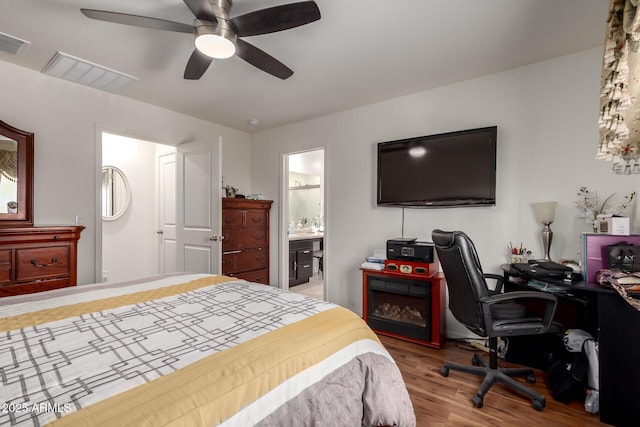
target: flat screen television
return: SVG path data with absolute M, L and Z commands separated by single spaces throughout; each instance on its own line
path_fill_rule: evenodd
M 378 143 L 377 157 L 377 204 L 381 206 L 437 207 L 489 206 L 496 204 L 496 182 L 497 126 L 486 127 Z

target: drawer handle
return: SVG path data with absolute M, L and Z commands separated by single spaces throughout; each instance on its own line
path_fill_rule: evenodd
M 252 221 L 255 223 L 262 222 L 262 219 L 260 218 L 252 218 Z
M 54 240 L 60 240 L 60 236 L 59 235 L 55 235 L 54 238 Z
M 52 258 L 51 261 L 51 263 L 45 264 L 40 264 L 36 261 L 38 260 L 31 260 L 31 264 L 32 264 L 37 267 L 48 267 L 52 266 L 58 261 L 57 258 Z

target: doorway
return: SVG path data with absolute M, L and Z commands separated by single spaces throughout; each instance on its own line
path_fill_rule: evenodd
M 193 142 L 174 146 L 103 132 L 101 136 L 101 166 L 115 166 L 125 178 L 129 199 L 125 210 L 112 218 L 101 217 L 96 266 L 100 276 L 96 281 L 113 282 L 177 271 L 219 274 L 220 260 L 220 245 L 216 238 L 220 231 L 219 209 L 220 191 L 220 152 L 221 142 L 219 138 L 209 142 Z M 99 186 L 99 204 L 104 205 L 104 186 Z
M 290 291 L 307 295 L 323 300 L 326 294 L 325 287 L 326 270 L 325 241 L 326 224 L 325 207 L 325 149 L 321 148 L 298 152 L 284 154 L 284 175 L 283 173 L 284 193 L 281 217 L 285 219 L 281 241 L 283 259 L 287 260 L 286 276 L 283 282 Z
M 102 132 L 102 158 L 101 167 L 104 172 L 106 166 L 118 168 L 126 182 L 128 202 L 125 209 L 118 216 L 106 217 L 103 208 L 99 211 L 102 215 L 101 222 L 101 282 L 116 282 L 141 277 L 158 274 L 158 241 L 156 223 L 153 219 L 156 215 L 156 150 L 165 145 L 149 141 L 106 132 Z M 100 200 L 104 209 L 104 181 L 100 187 L 101 195 Z

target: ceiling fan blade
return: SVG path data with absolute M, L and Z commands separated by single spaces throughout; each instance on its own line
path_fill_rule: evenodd
M 184 79 L 193 80 L 197 80 L 201 78 L 201 77 L 208 68 L 214 59 L 201 53 L 198 49 L 194 49 L 187 63 L 184 74 Z
M 206 21 L 210 21 L 217 24 L 217 19 L 212 8 L 210 4 L 207 0 L 183 0 L 186 5 L 191 11 L 195 17 L 201 20 Z
M 254 66 L 274 76 L 284 80 L 290 77 L 293 73 L 293 71 L 279 61 L 260 49 L 245 41 L 238 39 L 236 45 L 236 54 L 242 59 Z
M 321 15 L 317 4 L 313 1 L 306 1 L 277 6 L 260 10 L 236 17 L 230 20 L 236 34 L 240 37 L 251 36 L 270 33 L 285 30 L 310 23 L 320 19 Z
M 93 19 L 132 26 L 159 30 L 179 32 L 193 34 L 193 26 L 181 23 L 159 19 L 135 15 L 113 12 L 89 9 L 80 9 L 83 14 L 88 17 Z

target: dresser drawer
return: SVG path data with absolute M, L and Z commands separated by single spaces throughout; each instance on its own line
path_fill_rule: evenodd
M 242 229 L 244 225 L 243 224 L 243 211 L 239 210 L 226 210 L 222 212 L 222 225 L 223 229 Z
M 223 235 L 224 237 L 222 246 L 223 252 L 225 252 L 239 249 L 258 248 L 267 248 L 268 238 L 268 231 L 264 229 L 251 229 L 247 230 L 233 230 L 223 231 Z
M 268 269 L 261 269 L 263 270 L 258 270 L 242 273 L 232 274 L 228 274 L 228 276 L 246 280 L 252 282 L 268 285 L 269 277 L 269 273 Z
M 11 264 L 11 250 L 0 250 L 0 266 L 8 264 Z
M 245 221 L 245 228 L 266 228 L 268 215 L 266 211 L 254 211 L 250 210 L 246 212 Z
M 9 284 L 12 282 L 12 269 L 11 250 L 0 250 L 0 285 Z
M 19 284 L 13 284 L 4 286 L 0 286 L 0 297 L 4 297 L 16 295 L 20 295 L 46 291 L 65 287 L 74 286 L 68 277 L 64 278 L 38 281 Z
M 260 249 L 255 249 L 232 251 L 228 253 L 223 252 L 222 259 L 222 274 L 232 273 L 253 270 L 262 269 L 268 267 L 268 261 L 266 251 L 259 248 Z
M 16 249 L 16 281 L 40 280 L 70 275 L 69 258 L 69 246 L 48 246 L 50 247 L 32 248 Z
M 8 284 L 12 283 L 11 274 L 11 265 L 5 265 L 0 265 L 0 285 Z

